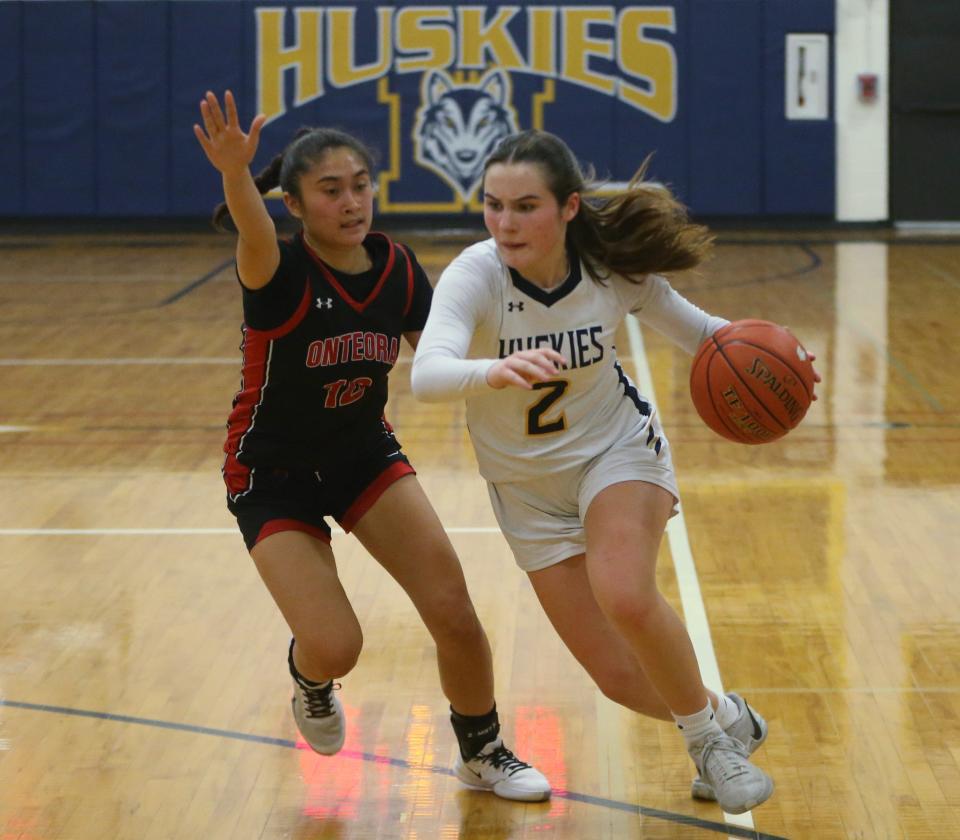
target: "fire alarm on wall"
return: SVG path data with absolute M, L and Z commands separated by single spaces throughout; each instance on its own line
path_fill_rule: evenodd
M 877 98 L 878 78 L 876 74 L 872 73 L 862 73 L 857 75 L 857 81 L 858 97 L 861 102 L 867 103 L 871 103 L 875 102 Z

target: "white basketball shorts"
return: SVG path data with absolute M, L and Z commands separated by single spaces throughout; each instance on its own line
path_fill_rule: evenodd
M 585 552 L 586 540 L 583 521 L 590 504 L 598 493 L 611 485 L 627 481 L 645 481 L 664 488 L 674 497 L 675 503 L 672 516 L 676 514 L 679 495 L 668 442 L 655 420 L 655 416 L 632 438 L 617 442 L 604 452 L 580 465 L 534 479 L 515 482 L 488 482 L 488 489 L 495 516 L 520 568 L 527 572 L 539 570 Z

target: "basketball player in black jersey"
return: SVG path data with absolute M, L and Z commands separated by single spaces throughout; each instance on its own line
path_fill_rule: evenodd
M 382 234 L 372 233 L 373 169 L 370 152 L 353 136 L 327 128 L 302 131 L 255 180 L 249 170 L 266 117 L 256 116 L 247 134 L 240 128 L 234 98 L 228 90 L 223 109 L 210 91 L 200 105 L 203 126 L 194 125 L 194 133 L 211 163 L 222 174 L 225 202 L 214 214 L 218 225 L 229 215 L 238 230 L 237 269 L 243 296 L 243 376 L 228 423 L 224 472 L 229 505 L 260 574 L 293 633 L 288 659 L 294 686 L 293 712 L 302 735 L 315 751 L 332 756 L 344 743 L 344 713 L 333 682 L 353 669 L 362 647 L 362 629 L 338 578 L 325 516 L 330 516 L 351 532 L 408 593 L 436 643 L 441 685 L 451 705 L 452 722 L 460 746 L 454 770 L 460 781 L 510 799 L 533 801 L 549 798 L 550 785 L 540 772 L 513 756 L 499 737 L 490 648 L 468 594 L 458 558 L 384 415 L 388 375 L 397 357 L 401 337 L 415 348 L 428 313 L 433 290 L 412 252 Z M 303 226 L 292 240 L 280 243 L 261 195 L 279 184 L 287 209 Z

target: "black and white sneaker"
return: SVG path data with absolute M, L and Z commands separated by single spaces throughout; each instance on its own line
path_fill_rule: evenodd
M 291 640 L 288 656 L 288 664 L 294 687 L 294 693 L 291 701 L 294 718 L 301 734 L 309 746 L 318 753 L 325 755 L 333 755 L 342 748 L 345 738 L 345 718 L 342 705 L 333 692 L 340 689 L 340 684 L 331 680 L 321 684 L 314 683 L 307 680 L 298 673 L 293 660 L 293 651 L 295 640 Z
M 473 789 L 488 790 L 505 799 L 521 801 L 543 801 L 550 797 L 551 789 L 547 778 L 535 768 L 519 759 L 508 749 L 499 737 L 489 743 L 472 759 L 464 760 L 458 751 L 453 773 L 463 784 Z
M 339 689 L 341 685 L 332 681 L 319 685 L 308 685 L 293 678 L 294 692 L 291 702 L 294 718 L 302 736 L 313 750 L 324 755 L 333 755 L 341 749 L 345 740 L 345 717 L 341 702 L 334 694 L 334 690 Z

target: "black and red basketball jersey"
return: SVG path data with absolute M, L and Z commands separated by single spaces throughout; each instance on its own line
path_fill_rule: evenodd
M 280 241 L 281 262 L 272 280 L 260 290 L 243 289 L 243 369 L 241 387 L 235 396 L 229 420 L 224 473 L 230 494 L 244 493 L 250 486 L 253 467 L 320 470 L 326 465 L 343 462 L 383 440 L 385 428 L 384 410 L 388 394 L 387 376 L 397 358 L 403 333 L 424 328 L 433 292 L 428 279 L 411 252 L 380 233 L 370 233 L 364 242 L 374 267 L 360 274 L 344 274 L 325 264 L 307 245 L 301 233 L 289 241 Z

